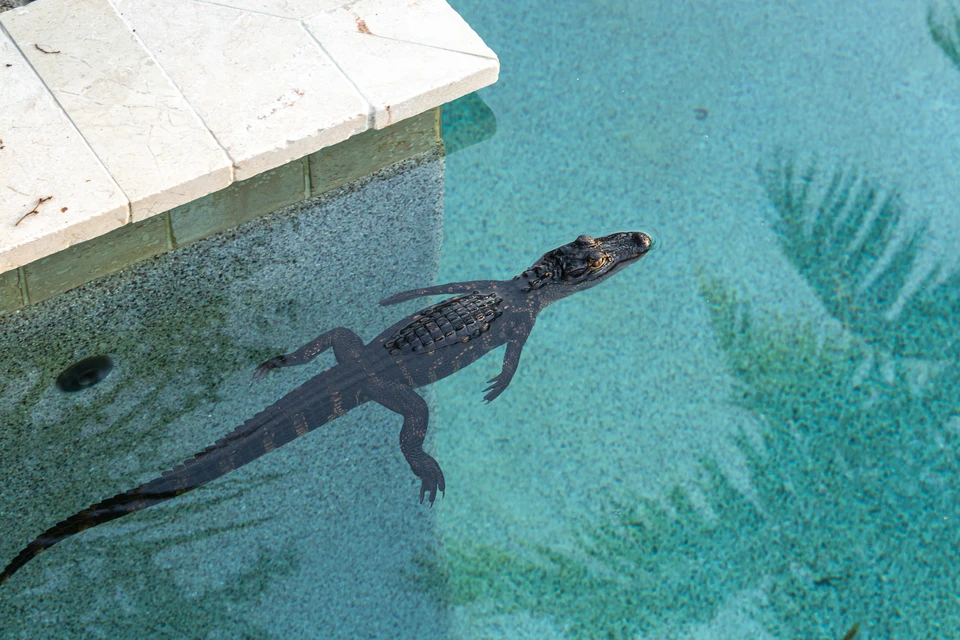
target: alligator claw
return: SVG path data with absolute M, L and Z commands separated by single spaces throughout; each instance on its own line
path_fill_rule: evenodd
M 420 494 L 420 504 L 422 504 L 426 495 L 429 494 L 429 504 L 432 509 L 435 499 L 438 486 L 436 484 L 431 482 L 428 486 L 428 481 L 423 481 L 422 484 Z M 441 496 L 445 495 L 444 489 L 441 489 Z
M 486 394 L 483 399 L 486 403 L 490 403 L 501 394 L 505 391 L 510 381 L 510 377 L 503 381 L 501 381 L 502 373 L 486 382 L 493 383 L 482 391 Z
M 254 372 L 251 383 L 261 380 L 267 376 L 272 371 L 283 366 L 286 359 L 285 356 L 281 355 L 270 359 L 258 366 Z
M 445 495 L 445 480 L 442 472 L 437 462 L 432 457 L 427 456 L 422 469 L 417 470 L 417 475 L 421 478 L 420 503 L 423 503 L 425 497 L 428 497 L 431 508 L 436 498 L 438 488 L 442 495 Z

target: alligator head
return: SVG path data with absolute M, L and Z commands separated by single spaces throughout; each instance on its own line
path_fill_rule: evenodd
M 550 299 L 558 299 L 594 286 L 630 264 L 638 260 L 652 248 L 652 239 L 642 232 L 621 232 L 598 238 L 582 235 L 572 242 L 546 253 L 532 266 L 514 279 L 524 279 L 527 283 L 524 292 L 550 286 Z

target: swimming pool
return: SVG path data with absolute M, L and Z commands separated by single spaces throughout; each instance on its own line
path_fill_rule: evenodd
M 606 284 L 552 306 L 539 317 L 509 390 L 487 406 L 482 391 L 500 368 L 500 351 L 427 390 L 432 413 L 427 449 L 443 464 L 448 490 L 432 509 L 416 505 L 418 486 L 396 449 L 397 416 L 371 404 L 181 500 L 88 532 L 55 548 L 0 592 L 0 622 L 11 637 L 667 638 L 822 637 L 902 638 L 948 637 L 960 627 L 957 599 L 957 516 L 956 288 L 950 247 L 955 245 L 956 125 L 960 72 L 932 39 L 925 7 L 895 3 L 758 5 L 752 2 L 674 3 L 619 0 L 491 3 L 457 0 L 451 3 L 501 57 L 501 80 L 478 94 L 496 118 L 496 134 L 440 160 L 431 158 L 352 193 L 345 212 L 389 211 L 382 224 L 353 228 L 329 207 L 257 221 L 243 237 L 225 236 L 126 275 L 123 299 L 91 318 L 33 324 L 29 338 L 83 347 L 122 343 L 128 357 L 95 393 L 112 394 L 106 408 L 79 395 L 66 410 L 26 372 L 3 387 L 7 477 L 29 478 L 4 488 L 5 516 L 52 524 L 78 506 L 42 500 L 82 477 L 84 494 L 107 495 L 205 445 L 304 380 L 303 373 L 285 370 L 261 386 L 249 386 L 250 366 L 342 323 L 369 339 L 397 316 L 375 301 L 438 271 L 436 282 L 511 278 L 546 251 L 585 234 L 638 230 L 653 234 L 657 250 Z M 80 416 L 73 441 L 36 435 L 65 416 Z M 186 284 L 170 306 L 153 310 L 141 301 L 164 298 L 171 276 Z M 400 230 L 389 253 L 369 244 L 385 228 Z
M 954 255 L 956 233 L 955 137 L 960 73 L 932 38 L 925 7 L 888 3 L 673 3 L 606 1 L 556 3 L 548 10 L 535 3 L 453 3 L 502 58 L 501 81 L 480 94 L 497 116 L 497 136 L 448 158 L 445 239 L 439 279 L 489 277 L 523 267 L 523 257 L 570 236 L 639 227 L 654 233 L 660 249 L 613 283 L 550 308 L 539 321 L 513 388 L 489 407 L 477 406 L 477 392 L 496 369 L 495 358 L 437 386 L 437 444 L 456 461 L 440 522 L 449 559 L 446 592 L 476 637 L 841 637 L 859 622 L 859 637 L 939 637 L 960 633 L 960 610 L 951 594 L 957 582 L 957 420 L 954 335 L 958 316 Z

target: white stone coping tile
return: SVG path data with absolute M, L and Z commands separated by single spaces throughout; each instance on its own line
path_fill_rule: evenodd
M 232 180 L 232 163 L 224 150 L 149 54 L 139 43 L 108 0 L 72 0 L 66 4 L 58 2 L 36 2 L 3 18 L 3 24 L 129 199 L 134 223 L 229 186 Z
M 372 106 L 372 127 L 379 129 L 496 82 L 499 72 L 499 62 L 496 56 L 456 12 L 443 0 L 418 0 L 399 2 L 395 0 L 360 0 L 349 5 L 308 18 L 304 22 L 323 48 L 337 63 Z
M 122 16 L 136 32 L 234 160 L 237 180 L 245 179 L 351 137 L 366 129 L 367 106 L 354 88 L 298 21 L 192 0 L 113 0 Z
M 13 66 L 0 68 L 0 220 L 0 274 L 135 220 L 140 220 L 330 146 L 370 128 L 380 128 L 418 114 L 496 81 L 500 67 L 496 56 L 444 0 L 38 0 L 27 7 L 0 14 L 0 26 L 7 25 L 18 40 L 22 54 L 4 34 L 2 54 Z M 54 196 L 20 224 L 15 224 L 41 197 Z
M 354 0 L 199 0 L 243 10 L 253 11 L 270 15 L 294 19 L 302 19 L 312 15 L 348 4 Z
M 6 32 L 0 29 L 0 170 L 0 273 L 14 269 L 27 263 L 118 228 L 129 221 L 128 203 L 121 190 L 28 63 Z
M 461 53 L 471 54 L 496 61 L 497 56 L 445 0 L 357 0 L 343 6 L 341 10 L 353 17 L 355 32 L 365 31 L 357 28 L 359 19 L 363 21 L 371 36 L 413 43 Z

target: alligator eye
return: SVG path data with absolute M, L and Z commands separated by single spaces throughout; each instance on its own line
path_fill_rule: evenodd
M 588 263 L 591 269 L 598 269 L 603 266 L 609 261 L 609 257 L 605 255 L 595 258 L 591 257 L 588 261 Z

